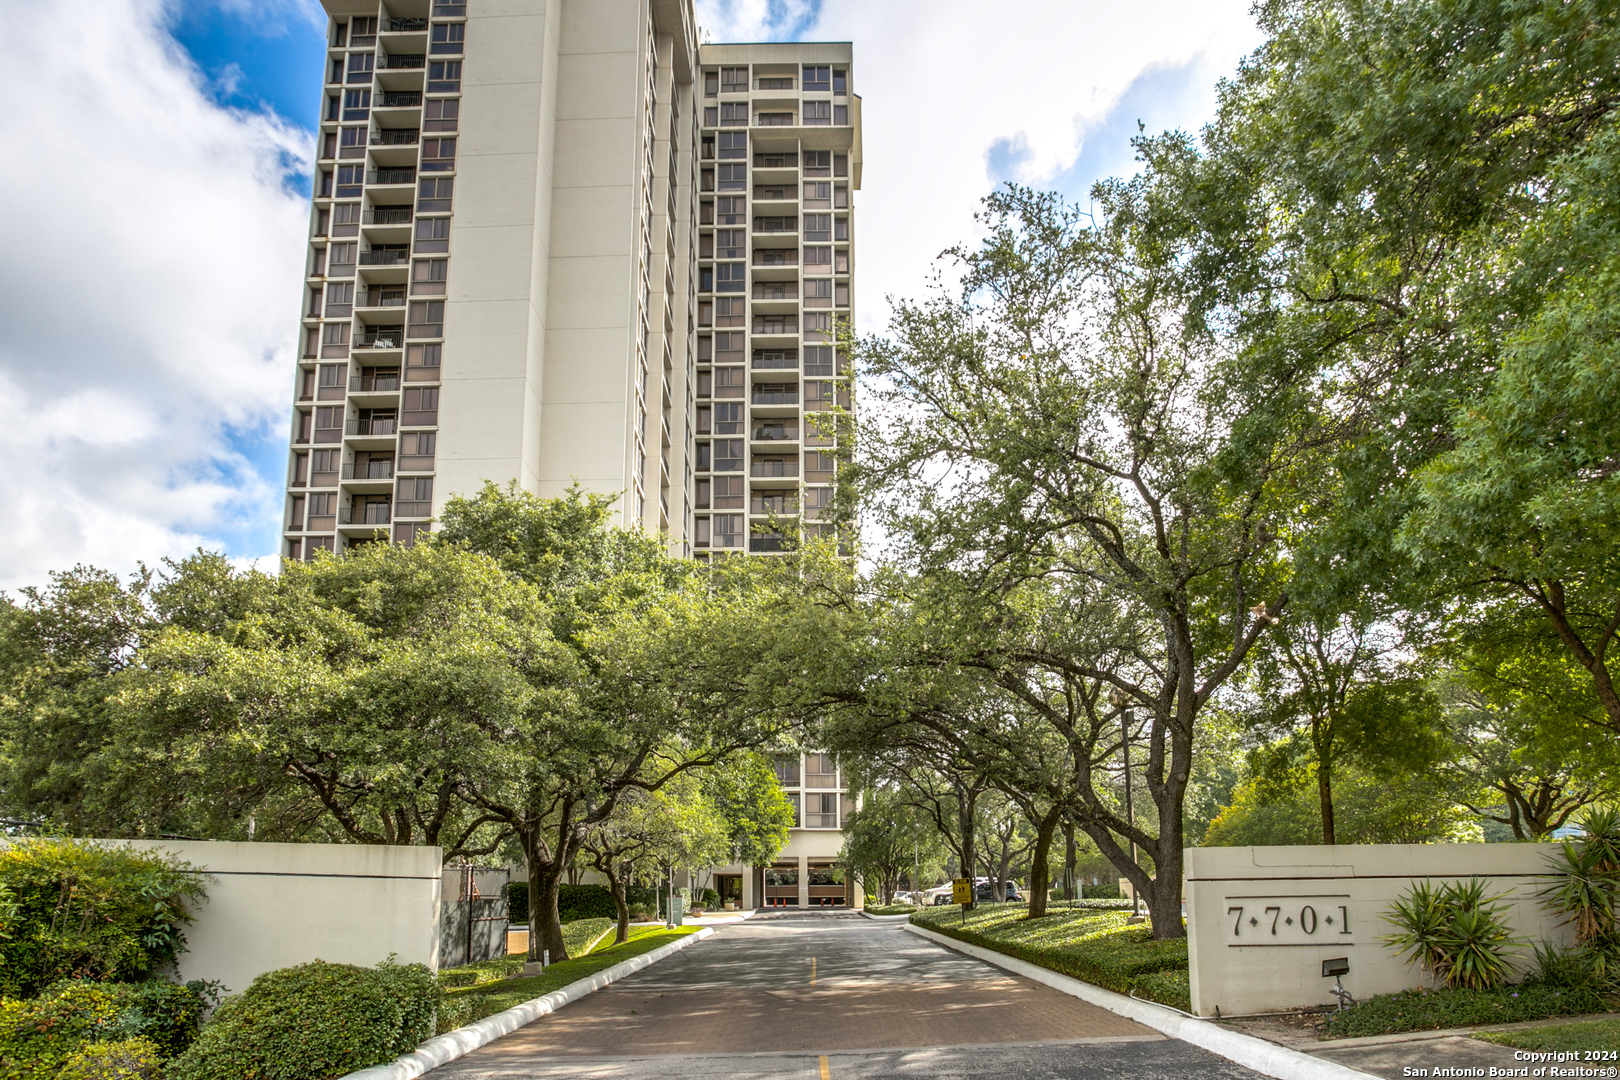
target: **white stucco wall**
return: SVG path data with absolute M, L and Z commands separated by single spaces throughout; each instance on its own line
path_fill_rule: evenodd
M 209 875 L 206 899 L 194 908 L 194 922 L 185 929 L 188 949 L 178 961 L 181 980 L 219 980 L 232 993 L 244 991 L 257 974 L 318 959 L 371 966 L 395 954 L 399 963 L 419 962 L 437 970 L 442 851 L 436 847 L 211 842 L 203 841 L 130 841 L 129 847 L 168 850 Z
M 1487 880 L 1490 895 L 1502 894 L 1515 935 L 1533 941 L 1569 942 L 1569 929 L 1541 908 L 1535 894 L 1550 878 L 1549 865 L 1559 846 L 1550 844 L 1367 845 L 1193 848 L 1186 851 L 1186 903 L 1193 1011 L 1200 1015 L 1239 1015 L 1333 1002 L 1332 980 L 1321 977 L 1322 961 L 1345 957 L 1351 968 L 1342 983 L 1357 999 L 1427 983 L 1424 973 L 1398 959 L 1379 939 L 1394 929 L 1381 916 L 1415 881 L 1427 878 L 1438 883 L 1478 877 Z

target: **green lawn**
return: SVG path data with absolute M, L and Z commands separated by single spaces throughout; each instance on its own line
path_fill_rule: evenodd
M 1611 1050 L 1620 1049 L 1620 1017 L 1599 1020 L 1579 1021 L 1519 1031 L 1475 1033 L 1474 1038 L 1520 1049 L 1539 1051 L 1564 1051 Z
M 1565 988 L 1527 984 L 1486 990 L 1454 989 L 1417 989 L 1370 997 L 1350 1008 L 1329 1014 L 1326 1033 L 1333 1038 L 1371 1036 L 1403 1032 L 1521 1022 L 1606 1011 L 1605 1001 L 1589 988 Z
M 969 912 L 964 924 L 960 906 L 932 907 L 912 915 L 912 923 L 1106 988 L 1186 1010 L 1190 1009 L 1186 938 L 1153 941 L 1149 925 L 1127 926 L 1128 911 L 1081 907 L 1050 909 L 1046 917 L 1030 921 L 1024 904 L 984 904 Z
M 441 969 L 438 977 L 445 988 L 465 988 L 505 979 L 517 973 L 528 959 L 524 953 L 499 957 L 471 965 Z M 562 925 L 562 934 L 571 959 L 588 955 L 593 948 L 610 941 L 614 920 L 603 918 L 577 920 Z M 633 937 L 637 927 L 632 926 L 631 933 Z
M 503 978 L 448 990 L 439 1009 L 438 1029 L 441 1033 L 494 1014 L 550 992 L 623 961 L 645 953 L 699 930 L 696 926 L 668 930 L 661 924 L 631 925 L 629 941 L 622 945 L 602 945 L 585 955 L 554 964 L 541 975 Z M 479 969 L 516 961 L 511 971 L 522 969 L 522 956 L 493 961 L 474 966 Z

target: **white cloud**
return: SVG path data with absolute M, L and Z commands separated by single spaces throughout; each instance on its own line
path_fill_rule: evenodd
M 0 200 L 13 209 L 0 287 L 6 331 L 0 338 L 0 391 L 10 407 L 0 443 L 7 467 L 0 475 L 0 589 L 41 581 L 47 572 L 83 561 L 121 570 L 233 534 L 273 532 L 279 493 L 235 447 L 279 434 L 284 424 L 299 300 L 299 268 L 307 219 L 308 134 L 271 117 L 222 109 L 210 98 L 206 81 L 165 31 L 163 0 L 74 0 L 70 3 L 7 4 L 0 8 L 0 31 L 9 42 L 28 42 L 7 63 L 11 86 L 25 90 L 0 121 L 15 164 L 0 174 Z
M 1141 76 L 1182 67 L 1205 88 L 1200 94 L 1176 94 L 1162 116 L 1143 117 L 1153 126 L 1195 128 L 1213 112 L 1213 83 L 1261 40 L 1248 11 L 1250 0 L 1142 0 L 1129 4 L 1083 0 L 930 0 L 926 3 L 821 0 L 817 16 L 799 39 L 854 42 L 856 90 L 863 98 L 865 169 L 857 204 L 859 240 L 858 313 L 863 330 L 878 330 L 887 320 L 886 294 L 917 295 L 931 261 L 941 250 L 973 236 L 972 212 L 1000 178 L 987 168 L 987 153 L 1000 145 L 1014 180 L 1054 187 L 1081 156 L 1087 140 Z M 719 40 L 751 40 L 791 32 L 800 22 L 791 6 L 760 0 L 700 1 L 699 20 Z M 1100 156 L 1110 168 L 1129 166 L 1130 152 L 1116 133 L 1119 153 Z

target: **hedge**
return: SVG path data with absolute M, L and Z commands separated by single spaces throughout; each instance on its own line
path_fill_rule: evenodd
M 198 981 L 184 986 L 158 981 L 136 984 L 123 984 L 70 981 L 49 986 L 40 997 L 28 1000 L 0 999 L 0 1080 L 43 1080 L 60 1075 L 74 1055 L 98 1044 L 142 1039 L 160 1060 L 179 1054 L 197 1038 L 201 1016 L 212 997 L 212 988 Z
M 606 885 L 592 884 L 574 885 L 562 884 L 559 891 L 559 907 L 560 921 L 566 923 L 589 918 L 616 918 L 616 911 L 610 890 Z M 512 923 L 523 925 L 529 923 L 528 883 L 519 881 L 508 884 L 509 919 Z M 626 892 L 628 905 L 654 907 L 658 901 L 658 891 L 649 887 L 628 886 Z
M 74 840 L 19 839 L 0 850 L 0 885 L 7 891 L 4 934 L 0 934 L 0 997 L 36 997 L 48 985 L 68 978 L 137 983 L 171 962 L 184 950 L 183 926 L 191 920 L 185 903 L 204 897 L 203 879 L 192 867 L 165 853 L 111 847 Z
M 259 975 L 243 994 L 226 1000 L 190 1048 L 167 1068 L 164 1080 L 323 1080 L 387 1061 L 408 1052 L 433 1035 L 440 994 L 438 983 L 424 965 L 384 963 L 373 969 L 318 961 Z
M 1538 1020 L 1606 1011 L 1608 1006 L 1597 992 L 1588 987 L 1571 988 L 1534 984 L 1486 990 L 1449 989 L 1404 991 L 1372 997 L 1330 1015 L 1326 1029 L 1330 1037 L 1351 1037 Z
M 144 1038 L 137 1037 L 118 1041 L 89 1044 L 78 1051 L 66 1062 L 60 1075 L 60 1080 L 162 1080 L 162 1058 L 155 1044 Z

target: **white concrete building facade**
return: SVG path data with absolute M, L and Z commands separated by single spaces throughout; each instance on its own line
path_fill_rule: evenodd
M 847 44 L 700 45 L 690 0 L 322 0 L 329 18 L 290 440 L 283 555 L 303 559 L 381 539 L 410 544 L 454 495 L 475 493 L 486 480 L 553 497 L 573 484 L 618 497 L 618 521 L 664 534 L 674 551 L 779 550 L 783 517 L 816 518 L 830 502 L 835 440 L 805 428 L 803 414 L 848 403 L 847 370 L 833 356 L 833 322 L 852 310 L 852 192 L 860 183 L 859 113 Z

